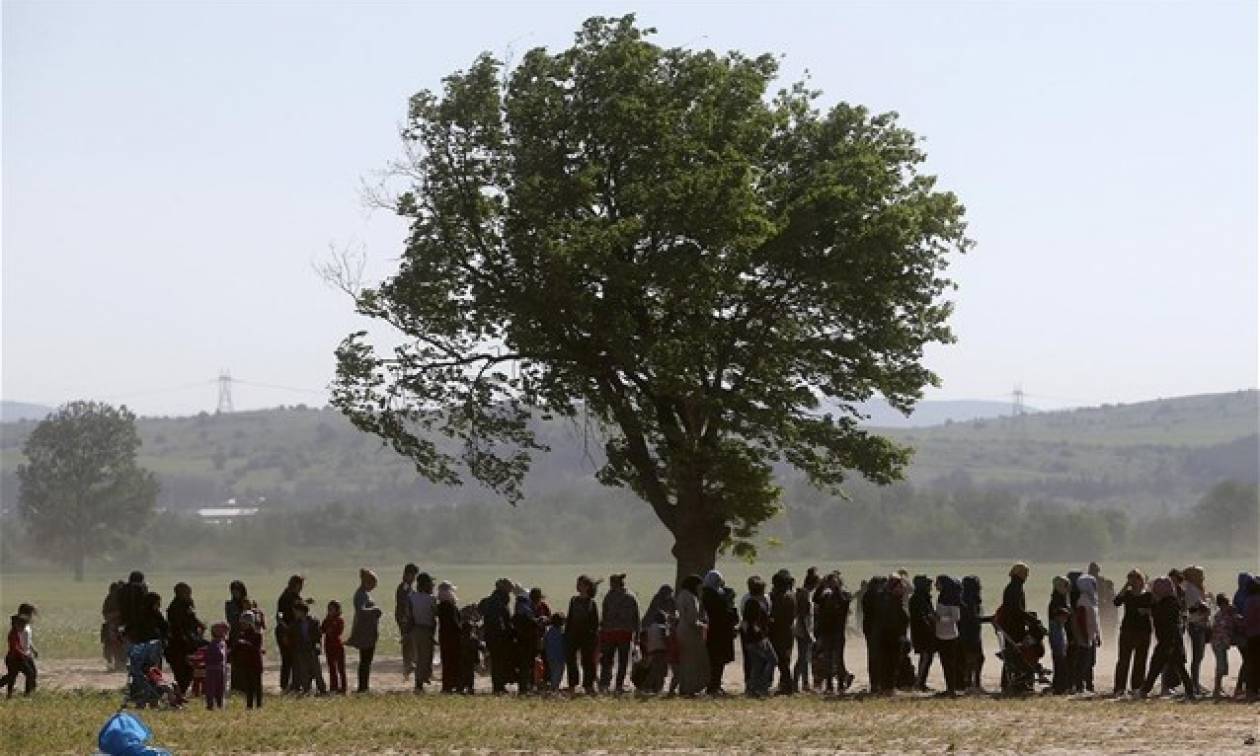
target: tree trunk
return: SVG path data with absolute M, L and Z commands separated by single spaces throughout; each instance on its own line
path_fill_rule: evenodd
M 716 556 L 719 543 L 706 534 L 683 531 L 676 535 L 672 552 L 676 560 L 676 574 L 675 587 L 677 588 L 685 577 L 692 574 L 702 577 L 715 566 Z

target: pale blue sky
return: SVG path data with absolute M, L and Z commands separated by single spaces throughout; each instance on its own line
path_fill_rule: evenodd
M 1257 365 L 1257 14 L 1255 2 L 592 3 L 65 3 L 4 0 L 3 13 L 3 397 L 51 404 L 84 396 L 123 400 L 143 413 L 185 413 L 214 408 L 213 378 L 222 366 L 256 382 L 319 390 L 332 376 L 332 348 L 357 322 L 343 296 L 328 289 L 311 270 L 331 244 L 365 243 L 374 275 L 386 273 L 400 248 L 402 226 L 361 204 L 358 184 L 399 153 L 395 131 L 409 95 L 469 63 L 478 52 L 566 46 L 583 17 L 637 11 L 663 44 L 784 53 L 787 79 L 808 68 L 826 103 L 844 100 L 901 112 L 904 124 L 927 138 L 930 167 L 966 203 L 976 250 L 956 265 L 958 343 L 928 355 L 945 383 L 936 398 L 1001 398 L 1019 381 L 1037 406 L 1123 401 L 1256 386 Z M 243 385 L 234 392 L 238 408 L 317 401 L 319 396 Z

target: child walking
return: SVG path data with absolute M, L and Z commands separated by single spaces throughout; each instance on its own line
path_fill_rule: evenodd
M 262 677 L 264 648 L 262 636 L 256 626 L 255 611 L 243 611 L 240 618 L 240 630 L 232 649 L 233 666 L 238 667 L 242 689 L 246 694 L 247 709 L 261 708 L 263 699 Z
M 33 605 L 24 603 L 19 606 L 18 613 L 11 617 L 11 628 L 7 636 L 6 673 L 0 680 L 6 689 L 6 697 L 11 698 L 18 674 L 22 674 L 25 678 L 24 692 L 28 697 L 37 687 L 37 671 L 35 663 L 38 653 L 33 644 L 31 624 L 37 611 Z
M 545 634 L 543 643 L 549 677 L 550 691 L 557 692 L 561 691 L 567 660 L 567 650 L 564 633 L 565 613 L 557 612 L 550 615 L 548 628 Z
M 1223 681 L 1229 672 L 1228 663 L 1228 651 L 1232 644 L 1239 621 L 1228 596 L 1223 593 L 1218 593 L 1215 598 L 1217 609 L 1211 625 L 1211 646 L 1215 656 L 1215 681 L 1212 695 L 1214 699 L 1219 699 L 1224 695 L 1222 687 Z
M 328 601 L 326 615 L 321 625 L 321 630 L 323 637 L 323 646 L 329 672 L 329 688 L 332 693 L 346 694 L 347 690 L 344 643 L 342 637 L 344 630 L 344 620 L 341 613 L 341 605 L 337 600 Z
M 644 694 L 653 695 L 663 692 L 668 668 L 668 620 L 665 612 L 657 610 L 654 616 L 649 617 L 644 636 L 644 644 L 648 665 L 648 672 L 643 689 Z
M 327 691 L 319 659 L 320 651 L 320 623 L 309 614 L 309 605 L 303 602 L 295 602 L 293 609 L 294 620 L 288 629 L 288 646 L 291 650 L 293 663 L 289 690 L 303 694 L 310 694 L 313 684 L 318 695 L 324 695 Z
M 476 670 L 480 667 L 485 644 L 482 639 L 483 620 L 476 606 L 469 605 L 461 608 L 461 643 L 459 692 L 471 696 L 474 691 Z
M 200 649 L 204 660 L 204 682 L 203 686 L 207 709 L 223 709 L 228 672 L 226 639 L 229 629 L 226 623 L 218 622 L 211 627 L 211 641 Z

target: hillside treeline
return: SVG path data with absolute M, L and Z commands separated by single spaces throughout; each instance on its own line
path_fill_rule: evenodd
M 293 565 L 341 564 L 371 553 L 399 561 L 418 558 L 447 563 L 581 562 L 586 561 L 654 562 L 668 559 L 671 539 L 646 506 L 624 492 L 608 491 L 605 496 L 558 495 L 514 507 L 492 500 L 466 502 L 457 506 L 415 507 L 364 506 L 335 502 L 308 508 L 270 507 L 253 517 L 229 523 L 207 523 L 188 513 L 168 510 L 137 526 L 133 537 L 103 563 L 168 568 L 211 569 L 241 563 L 282 570 Z M 769 524 L 761 538 L 761 560 L 938 558 L 943 559 L 1018 557 L 1040 560 L 1081 560 L 1127 557 L 1256 557 L 1259 502 L 1256 485 L 1227 482 L 1218 485 L 1187 511 L 1173 515 L 1139 516 L 1112 509 L 1099 510 L 1023 498 L 994 487 L 921 489 L 906 484 L 883 488 L 861 483 L 851 486 L 847 499 L 830 498 L 804 485 L 788 490 L 784 511 Z M 40 554 L 24 541 L 21 523 L 9 516 L 0 526 L 0 558 L 5 569 L 42 565 Z

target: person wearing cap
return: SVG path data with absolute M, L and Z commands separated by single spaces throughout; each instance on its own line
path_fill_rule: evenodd
M 461 649 L 463 630 L 456 593 L 456 587 L 448 581 L 443 581 L 438 585 L 437 594 L 436 614 L 438 626 L 438 641 L 441 669 L 441 692 L 449 694 L 459 692 L 462 678 L 461 661 Z
M 378 585 L 378 579 L 374 572 L 366 568 L 360 568 L 360 585 L 354 594 L 352 601 L 354 611 L 351 633 L 345 644 L 358 650 L 359 656 L 357 673 L 358 681 L 357 692 L 364 693 L 369 691 L 371 666 L 379 636 L 379 621 L 383 610 L 372 600 L 371 593 Z
M 576 580 L 576 593 L 570 600 L 565 625 L 565 638 L 568 657 L 567 663 L 568 685 L 570 692 L 576 691 L 579 684 L 588 694 L 593 694 L 595 689 L 595 652 L 600 624 L 598 607 L 595 602 L 597 583 L 584 573 Z M 579 679 L 579 661 L 582 673 Z
M 410 633 L 412 654 L 415 667 L 415 690 L 419 692 L 432 680 L 432 664 L 436 633 L 436 601 L 433 595 L 434 583 L 432 578 L 427 572 L 421 572 L 416 577 L 415 588 L 409 595 L 411 627 Z
M 625 573 L 610 575 L 610 588 L 602 602 L 602 619 L 599 636 L 599 646 L 601 650 L 601 664 L 599 686 L 601 692 L 608 692 L 612 679 L 612 670 L 614 654 L 617 662 L 616 693 L 623 693 L 631 647 L 636 638 L 640 623 L 640 613 L 636 597 L 625 589 Z

